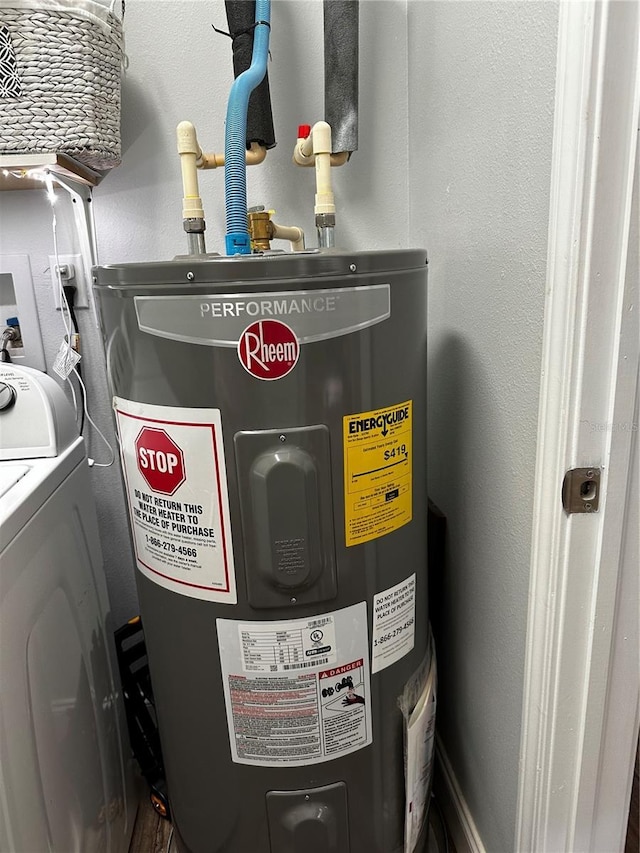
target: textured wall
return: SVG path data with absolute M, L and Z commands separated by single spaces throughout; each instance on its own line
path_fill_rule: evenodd
M 339 211 L 339 244 L 352 249 L 425 245 L 430 253 L 430 493 L 449 519 L 449 557 L 441 619 L 447 626 L 439 649 L 441 702 L 438 724 L 455 773 L 490 853 L 513 851 L 522 686 L 546 244 L 557 11 L 556 3 L 400 2 L 361 2 L 360 150 L 347 167 L 334 173 Z M 125 26 L 129 63 L 123 86 L 124 163 L 94 193 L 101 263 L 165 259 L 186 250 L 181 225 L 181 190 L 173 128 L 182 118 L 196 122 L 204 148 L 221 150 L 231 64 L 229 40 L 212 32 L 211 23 L 225 29 L 223 2 L 128 0 Z M 268 155 L 268 165 L 249 171 L 249 203 L 276 208 L 278 221 L 302 224 L 313 244 L 313 170 L 296 170 L 289 162 L 298 124 L 322 118 L 321 3 L 274 2 L 270 73 L 278 147 Z M 52 307 L 47 256 L 52 251 L 50 209 L 43 193 L 0 194 L 0 252 L 27 252 L 31 257 L 48 360 L 55 353 L 61 336 L 61 324 Z M 93 470 L 110 592 L 117 623 L 137 611 L 118 470 Z M 86 311 L 82 318 L 86 366 L 96 417 L 101 425 L 111 423 L 100 343 Z M 210 249 L 221 250 L 223 229 L 222 173 L 210 172 L 201 177 Z M 61 252 L 77 251 L 66 198 L 59 211 Z
M 212 25 L 227 29 L 223 2 L 127 0 L 125 22 L 127 69 L 123 82 L 123 162 L 94 192 L 94 206 L 101 263 L 168 259 L 187 250 L 181 219 L 182 190 L 174 126 L 185 118 L 195 123 L 205 150 L 224 150 L 224 117 L 232 77 L 230 40 L 213 32 Z M 407 245 L 408 182 L 406 131 L 408 123 L 406 2 L 363 2 L 361 12 L 360 149 L 347 166 L 333 172 L 338 212 L 337 240 L 342 248 L 399 247 Z M 310 245 L 315 245 L 313 169 L 296 168 L 290 163 L 298 125 L 323 118 L 322 3 L 277 0 L 273 3 L 270 75 L 277 147 L 269 153 L 266 165 L 248 170 L 248 204 L 263 204 L 277 211 L 277 222 L 303 225 Z M 0 193 L 0 253 L 29 253 L 38 296 L 38 306 L 49 366 L 63 334 L 59 313 L 54 312 L 47 258 L 52 251 L 51 210 L 44 192 Z M 119 624 L 137 611 L 131 556 L 118 468 L 93 470 L 106 569 L 115 620 Z M 101 343 L 87 311 L 81 314 L 85 366 L 95 419 L 113 438 Z M 224 252 L 224 176 L 221 170 L 201 174 L 201 193 L 206 206 L 208 250 Z M 78 252 L 68 198 L 63 196 L 57 206 L 60 253 Z M 103 459 L 103 450 L 92 440 L 91 453 Z
M 416 155 L 410 162 L 411 236 L 427 246 L 430 258 L 429 439 L 429 494 L 448 518 L 448 554 L 442 600 L 438 602 L 440 691 L 438 727 L 447 753 L 488 852 L 513 851 L 528 597 L 532 505 L 544 298 L 558 10 L 556 3 L 413 2 L 409 3 L 410 139 L 416 142 Z
M 181 223 L 181 185 L 174 126 L 183 118 L 194 122 L 204 149 L 224 151 L 224 124 L 228 92 L 232 80 L 230 40 L 214 32 L 210 24 L 226 29 L 223 3 L 129 1 L 127 5 L 126 27 L 129 64 L 124 84 L 123 138 L 126 150 L 123 164 L 98 190 L 96 208 L 102 262 L 161 259 L 187 250 Z M 385 226 L 384 242 L 392 246 L 407 245 L 406 217 L 408 194 L 406 135 L 407 122 L 406 6 L 405 2 L 364 2 L 361 13 L 360 149 L 347 166 L 333 172 L 338 211 L 338 240 L 342 248 L 363 248 L 373 243 L 368 228 Z M 248 169 L 248 203 L 276 208 L 278 222 L 302 224 L 311 245 L 316 245 L 313 213 L 314 169 L 299 169 L 290 163 L 299 123 L 311 123 L 323 117 L 322 8 L 321 2 L 273 2 L 270 76 L 277 147 L 269 153 L 265 166 Z M 224 174 L 218 170 L 201 173 L 200 187 L 207 214 L 207 249 L 224 252 Z M 388 156 L 391 149 L 397 152 L 393 165 Z
M 52 375 L 51 366 L 65 333 L 60 312 L 55 310 L 49 268 L 49 254 L 53 255 L 52 210 L 44 191 L 0 192 L 0 254 L 25 254 L 29 255 L 47 364 Z M 110 594 L 114 628 L 138 612 L 133 575 L 133 566 L 118 461 L 112 468 L 93 468 L 91 474 L 96 501 L 107 582 Z M 77 315 L 82 334 L 83 369 L 88 388 L 91 414 L 116 447 L 104 374 L 104 363 L 98 331 L 88 311 L 78 310 Z M 59 253 L 79 253 L 73 222 L 70 198 L 60 192 L 56 207 Z M 89 454 L 99 461 L 108 459 L 108 451 L 91 430 L 85 429 L 84 436 L 88 438 Z

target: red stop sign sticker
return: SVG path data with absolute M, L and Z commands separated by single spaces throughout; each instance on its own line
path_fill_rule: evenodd
M 241 335 L 238 344 L 238 355 L 241 363 L 247 372 L 261 380 L 276 380 L 285 376 L 293 370 L 299 358 L 300 346 L 297 337 L 291 328 L 282 321 L 268 319 L 258 321 L 248 326 Z
M 152 491 L 172 496 L 186 478 L 183 452 L 164 429 L 149 427 L 143 427 L 135 441 L 135 448 L 137 465 L 140 472 Z

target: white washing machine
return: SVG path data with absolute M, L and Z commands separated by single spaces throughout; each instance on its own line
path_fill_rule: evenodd
M 54 379 L 32 369 L 0 364 L 0 853 L 123 853 L 128 849 L 135 813 L 130 754 L 121 703 L 110 662 L 111 627 L 95 511 L 83 438 L 77 436 L 73 410 Z

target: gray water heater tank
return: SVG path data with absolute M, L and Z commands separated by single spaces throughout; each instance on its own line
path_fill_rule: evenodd
M 186 258 L 164 263 L 111 265 L 94 271 L 116 417 L 137 570 L 137 582 L 177 843 L 181 853 L 394 853 L 415 848 L 426 810 L 426 795 L 406 790 L 405 744 L 411 712 L 420 707 L 431 665 L 427 608 L 426 477 L 426 254 L 421 250 L 350 253 L 337 252 Z

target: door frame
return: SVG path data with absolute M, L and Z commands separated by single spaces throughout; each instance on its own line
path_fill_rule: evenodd
M 640 716 L 638 598 L 638 370 L 640 351 L 638 292 L 638 118 L 640 114 L 640 4 L 633 2 L 559 2 L 559 33 L 541 394 L 535 479 L 531 568 L 515 850 L 594 853 L 623 850 Z M 561 488 L 565 471 L 578 467 L 601 468 L 600 503 L 598 512 L 568 515 L 562 507 Z

